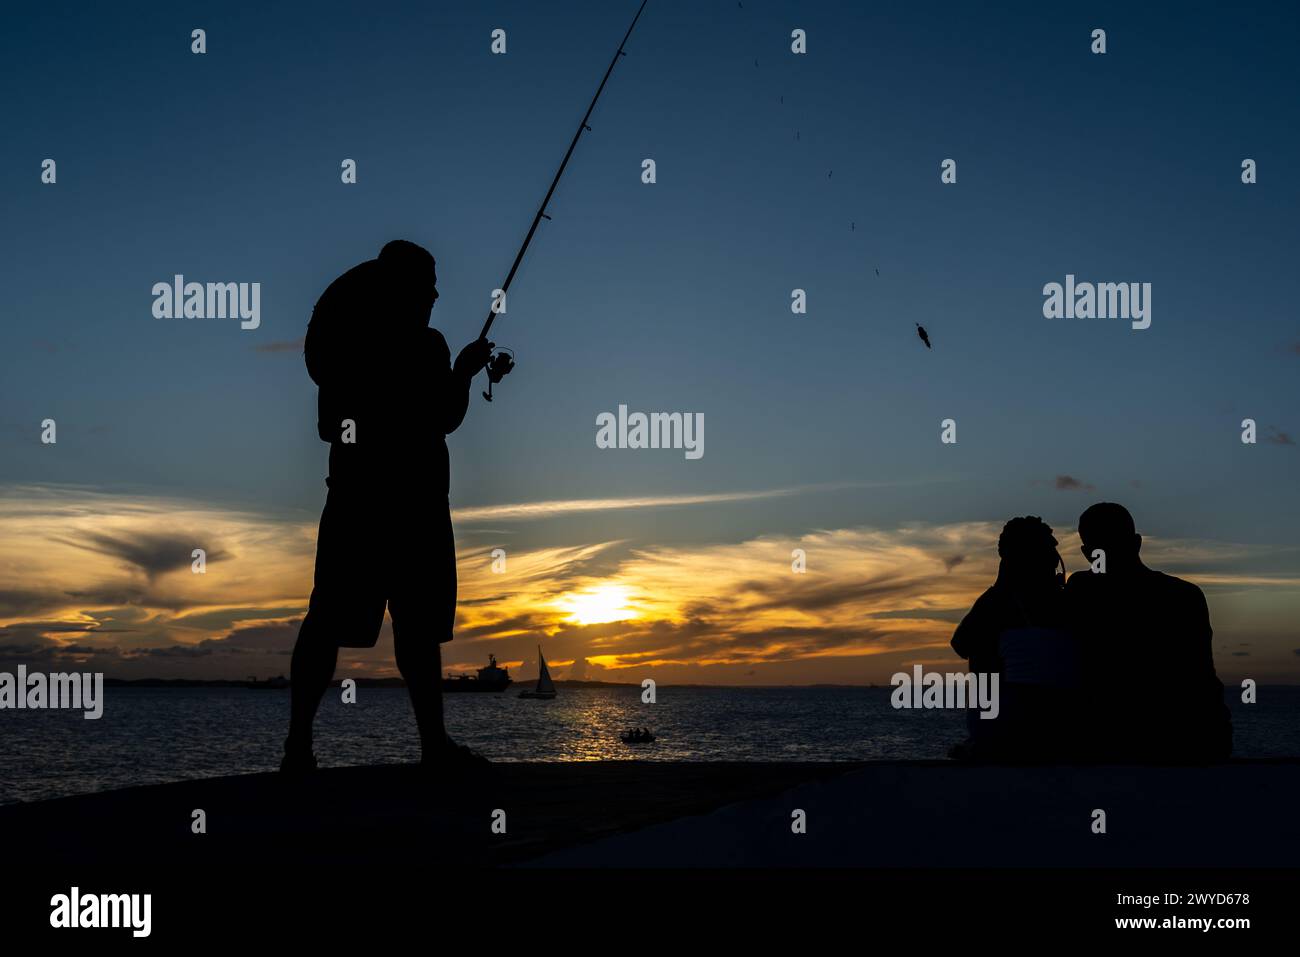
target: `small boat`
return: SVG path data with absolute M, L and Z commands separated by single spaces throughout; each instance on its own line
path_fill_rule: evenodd
M 638 730 L 630 730 L 621 735 L 621 740 L 627 744 L 637 744 L 652 743 L 656 740 L 654 734 L 647 730 L 643 732 Z
M 531 691 L 527 690 L 520 691 L 519 698 L 554 699 L 557 693 L 539 645 L 538 647 L 539 675 L 535 689 Z

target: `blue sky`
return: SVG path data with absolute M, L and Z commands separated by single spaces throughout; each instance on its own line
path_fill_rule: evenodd
M 1292 283 L 1298 249 L 1295 11 L 1283 5 L 1077 4 L 982 6 L 651 0 L 543 223 L 494 335 L 521 363 L 490 408 L 477 398 L 452 447 L 452 504 L 461 509 L 519 502 L 806 489 L 802 493 L 728 504 L 567 512 L 558 519 L 462 529 L 463 544 L 539 549 L 615 541 L 656 548 L 710 546 L 827 530 L 993 522 L 1031 512 L 1066 530 L 1091 500 L 1125 501 L 1150 537 L 1251 546 L 1242 568 L 1286 579 L 1300 574 L 1294 489 L 1300 469 L 1300 332 Z M 431 319 L 456 349 L 472 338 L 635 3 L 427 3 L 389 6 L 138 5 L 67 13 L 26 8 L 0 39 L 8 121 L 0 152 L 7 244 L 0 344 L 0 486 L 67 486 L 311 522 L 323 501 L 327 448 L 314 437 L 315 396 L 296 349 L 264 350 L 300 339 L 315 299 L 332 278 L 399 236 L 425 244 L 439 260 L 441 298 Z M 150 287 L 178 272 L 195 281 L 260 281 L 262 326 L 152 318 Z M 595 416 L 618 407 L 705 413 L 706 455 L 596 449 Z M 1081 280 L 1151 282 L 1153 325 L 1042 318 L 1042 286 L 1070 272 Z M 1296 601 L 1289 586 L 1258 597 L 1279 662 L 1299 643 L 1278 617 Z M 1239 422 L 1256 418 L 1261 442 L 1242 446 Z M 40 445 L 39 422 L 58 421 L 58 445 Z M 939 421 L 957 420 L 958 444 L 939 444 Z M 40 184 L 40 161 L 58 160 L 58 185 Z M 489 33 L 507 29 L 508 54 L 491 56 Z M 808 290 L 809 314 L 790 314 L 794 287 Z M 358 184 L 339 183 L 342 159 L 358 160 Z M 1092 28 L 1107 29 L 1108 53 L 1089 53 Z M 939 162 L 957 160 L 958 184 L 940 184 Z M 808 54 L 790 53 L 791 29 L 807 30 Z M 1258 161 L 1259 183 L 1239 182 L 1244 157 Z M 207 54 L 190 53 L 192 28 L 207 30 Z M 645 157 L 657 161 L 657 184 L 640 182 Z M 914 323 L 927 327 L 935 350 L 920 345 Z

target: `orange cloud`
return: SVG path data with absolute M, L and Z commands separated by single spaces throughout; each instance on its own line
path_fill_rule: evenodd
M 443 649 L 447 668 L 480 666 L 490 650 L 504 663 L 532 660 L 539 642 L 550 660 L 614 680 L 639 680 L 651 671 L 661 681 L 882 683 L 901 663 L 953 660 L 947 644 L 956 622 L 995 575 L 998 522 L 963 523 L 817 530 L 795 537 L 760 536 L 737 542 L 686 545 L 609 542 L 522 550 L 508 555 L 505 574 L 495 574 L 488 546 L 462 547 L 456 640 Z M 247 675 L 249 655 L 287 655 L 310 590 L 316 521 L 293 521 L 188 502 L 107 495 L 90 490 L 62 488 L 0 491 L 0 653 L 100 655 L 132 673 L 224 677 Z M 1292 648 L 1294 633 L 1279 628 L 1271 639 L 1251 609 L 1265 607 L 1271 621 L 1294 621 L 1300 600 L 1300 577 L 1276 569 L 1293 557 L 1279 548 L 1150 538 L 1143 545 L 1149 562 L 1202 583 L 1210 591 L 1216 631 Z M 375 650 L 345 653 L 343 665 L 361 673 L 394 674 L 389 643 Z M 1077 537 L 1057 531 L 1066 560 L 1079 568 Z M 208 551 L 207 573 L 192 574 L 190 552 L 200 546 Z M 791 569 L 794 549 L 805 554 L 805 571 Z M 1268 601 L 1243 602 L 1240 595 L 1263 590 Z M 281 656 L 258 673 L 288 668 Z M 504 521 L 505 512 L 483 512 Z

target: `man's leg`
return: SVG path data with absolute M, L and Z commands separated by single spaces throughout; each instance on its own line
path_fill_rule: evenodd
M 449 512 L 439 508 L 422 520 L 422 534 L 407 534 L 406 542 L 416 550 L 405 553 L 394 565 L 394 579 L 399 583 L 391 595 L 387 608 L 393 624 L 395 658 L 410 695 L 421 739 L 424 762 L 447 761 L 487 763 L 466 747 L 458 746 L 446 733 L 443 713 L 441 643 L 451 639 L 455 619 L 457 582 L 455 550 Z M 429 567 L 429 555 L 424 551 L 432 545 L 439 560 Z
M 284 770 L 308 769 L 315 766 L 312 748 L 314 717 L 336 670 L 339 647 L 374 647 L 383 621 L 385 601 L 381 585 L 375 578 L 373 534 L 363 500 L 340 498 L 332 489 L 321 516 L 313 585 L 308 611 L 301 626 L 291 661 L 291 710 L 289 735 L 285 743 Z
M 449 743 L 445 729 L 442 701 L 440 645 L 427 635 L 411 634 L 407 627 L 402 627 L 394 620 L 394 644 L 396 664 L 407 686 L 415 715 L 424 755 L 430 757 L 447 748 Z
M 325 609 L 329 597 L 346 584 L 338 579 L 341 554 L 347 547 L 346 536 L 341 536 L 340 511 L 328 495 L 319 524 L 313 586 L 308 609 L 300 628 L 291 659 L 291 708 L 289 733 L 285 743 L 282 771 L 303 770 L 315 767 L 312 726 L 323 695 L 331 680 L 337 663 L 338 646 L 330 632 L 341 624 L 330 620 L 335 609 Z
M 309 612 L 302 624 L 294 649 L 291 662 L 291 711 L 289 735 L 285 743 L 286 759 L 310 763 L 312 752 L 312 725 L 321 700 L 331 681 L 337 665 L 338 647 L 324 632 L 318 622 L 318 616 Z

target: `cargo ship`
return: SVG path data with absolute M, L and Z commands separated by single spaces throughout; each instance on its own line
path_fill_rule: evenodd
M 498 667 L 494 655 L 489 655 L 489 665 L 477 670 L 477 675 L 447 673 L 442 680 L 442 688 L 444 692 L 503 692 L 512 682 L 507 668 Z
M 255 676 L 249 676 L 249 680 L 245 683 L 245 687 L 256 690 L 287 690 L 290 686 L 290 681 L 283 674 L 276 677 L 260 680 Z

